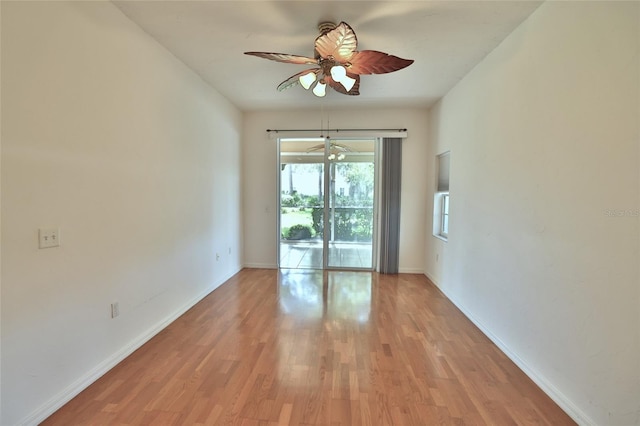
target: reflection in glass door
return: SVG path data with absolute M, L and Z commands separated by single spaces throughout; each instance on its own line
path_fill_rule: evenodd
M 372 269 L 374 206 L 374 154 L 375 144 L 373 140 L 351 140 L 342 142 L 332 142 L 328 156 L 330 160 L 335 154 L 335 160 L 330 162 L 329 169 L 330 186 L 328 191 L 329 197 L 327 240 L 327 267 L 332 268 L 357 268 Z
M 281 268 L 344 269 L 373 269 L 373 260 L 375 161 L 375 140 L 341 140 L 318 138 L 314 139 L 280 139 L 280 167 L 279 264 Z
M 324 173 L 325 167 L 325 139 L 321 138 L 314 139 L 280 139 L 280 208 L 279 223 L 280 227 L 279 264 L 280 268 L 301 268 L 322 269 L 324 264 L 323 236 L 322 221 L 325 205 L 324 195 L 325 179 Z

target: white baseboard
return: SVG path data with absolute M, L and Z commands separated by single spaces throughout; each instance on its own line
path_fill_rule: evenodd
M 480 321 L 472 315 L 469 311 L 450 296 L 431 275 L 425 272 L 425 276 L 436 285 L 441 292 L 475 325 L 512 361 L 547 395 L 568 415 L 578 424 L 584 426 L 596 426 L 596 423 L 580 409 L 548 380 L 546 377 L 536 371 L 532 368 L 514 352 L 499 338 L 495 335 Z
M 402 274 L 424 274 L 424 270 L 420 268 L 399 268 L 399 270 L 398 272 Z
M 437 280 L 431 275 L 427 272 L 424 272 L 424 275 L 442 291 L 442 290 L 439 284 L 438 285 L 438 280 Z
M 123 360 L 146 343 L 191 308 L 234 275 L 234 274 L 218 283 L 207 288 L 197 296 L 190 301 L 142 334 L 98 365 L 83 376 L 56 395 L 17 424 L 23 426 L 36 426 L 50 416 L 101 377 Z

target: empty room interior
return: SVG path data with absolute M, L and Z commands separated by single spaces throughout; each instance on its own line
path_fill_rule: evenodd
M 323 425 L 535 424 L 640 425 L 640 1 L 5 1 L 0 2 L 0 222 L 0 425 L 152 424 Z

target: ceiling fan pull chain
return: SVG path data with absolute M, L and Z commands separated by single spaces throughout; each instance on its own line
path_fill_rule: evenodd
M 320 117 L 321 121 L 320 130 L 320 137 L 323 138 L 324 138 L 323 126 L 324 122 L 324 102 L 322 102 L 321 105 L 321 112 Z

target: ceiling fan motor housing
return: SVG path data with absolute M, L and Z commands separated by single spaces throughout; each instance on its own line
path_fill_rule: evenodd
M 336 28 L 338 26 L 333 22 L 327 21 L 323 21 L 318 24 L 318 29 L 321 35 L 323 35 Z

